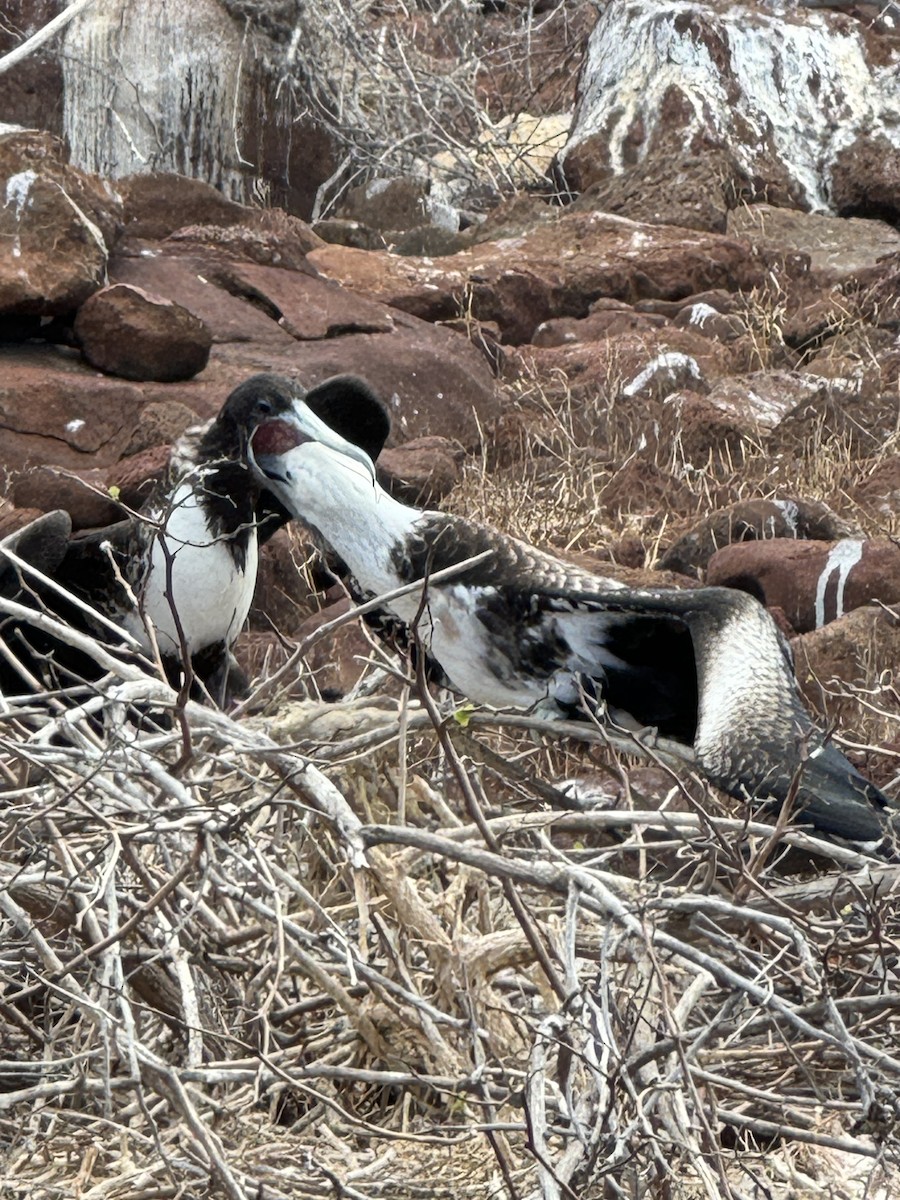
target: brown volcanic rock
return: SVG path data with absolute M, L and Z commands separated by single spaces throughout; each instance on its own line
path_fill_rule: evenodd
M 721 151 L 708 150 L 698 155 L 654 156 L 643 162 L 627 167 L 619 174 L 609 174 L 589 186 L 573 204 L 576 209 L 590 207 L 651 224 L 665 224 L 687 229 L 724 233 L 729 211 L 743 192 L 752 192 L 749 182 L 731 155 Z
M 594 211 L 565 213 L 513 238 L 479 244 L 447 258 L 421 259 L 329 246 L 309 254 L 309 260 L 320 272 L 352 289 L 431 321 L 453 318 L 464 306 L 476 319 L 497 322 L 506 342 L 527 342 L 540 323 L 559 316 L 585 317 L 593 301 L 602 296 L 633 302 L 646 297 L 677 299 L 713 288 L 746 289 L 762 284 L 767 268 L 779 256 L 755 254 L 746 244 L 715 234 L 690 233 L 673 227 L 646 225 Z
M 874 388 L 862 387 L 851 378 L 839 377 L 828 379 L 810 373 L 809 377 L 820 384 L 814 394 L 787 413 L 767 438 L 767 446 L 773 456 L 793 453 L 806 454 L 811 446 L 827 447 L 832 444 L 840 445 L 842 454 L 849 452 L 854 458 L 868 458 L 880 454 L 895 432 L 897 423 L 897 392 L 882 393 Z
M 186 308 L 209 328 L 214 343 L 255 343 L 283 349 L 290 347 L 292 339 L 289 333 L 279 326 L 275 313 L 265 305 L 255 306 L 248 297 L 235 296 L 215 281 L 219 272 L 232 266 L 223 266 L 221 256 L 202 252 L 180 255 L 171 254 L 159 248 L 151 256 L 128 254 L 115 255 L 110 263 L 110 283 L 131 285 L 176 302 Z
M 857 214 L 877 214 L 887 221 L 895 224 L 900 218 L 900 148 L 885 137 L 860 134 L 852 142 L 837 153 L 832 173 L 832 201 L 838 213 L 848 217 Z
M 872 325 L 882 325 L 895 330 L 900 329 L 900 252 L 885 256 L 873 268 L 860 272 L 856 279 L 858 286 L 854 299 L 862 316 Z
M 696 581 L 679 573 L 667 570 L 634 566 L 605 557 L 605 553 L 570 553 L 560 554 L 565 559 L 573 562 L 580 568 L 598 576 L 612 579 L 634 588 L 665 589 L 690 589 L 698 586 Z
M 378 480 L 391 495 L 403 503 L 423 507 L 436 507 L 459 481 L 464 454 L 458 443 L 443 437 L 426 437 L 413 439 L 396 448 L 384 450 L 379 457 L 377 465 Z
M 174 231 L 166 240 L 167 251 L 174 253 L 191 252 L 192 248 L 214 250 L 234 260 L 244 260 L 263 265 L 314 274 L 313 268 L 307 265 L 306 256 L 310 250 L 318 248 L 325 244 L 306 222 L 280 209 L 244 209 L 241 223 L 228 225 L 191 224 Z
M 675 326 L 690 329 L 708 338 L 726 343 L 732 342 L 746 335 L 747 331 L 746 323 L 739 315 L 731 313 L 723 313 L 710 305 L 695 302 L 680 309 L 674 319 Z
M 900 513 L 900 455 L 893 455 L 879 463 L 854 490 L 854 497 L 863 507 L 884 517 L 891 517 Z
M 299 379 L 307 388 L 333 374 L 352 373 L 366 377 L 390 407 L 393 424 L 392 445 L 413 437 L 437 435 L 456 439 L 466 449 L 478 444 L 481 428 L 495 420 L 499 412 L 496 384 L 486 358 L 465 338 L 444 327 L 434 326 L 361 296 L 334 283 L 286 270 L 224 260 L 211 252 L 171 257 L 167 249 L 155 256 L 118 255 L 111 264 L 112 277 L 177 301 L 209 325 L 215 346 L 209 366 L 203 373 L 203 396 L 191 400 L 197 414 L 212 417 L 229 390 L 255 371 L 271 371 Z M 217 406 L 207 400 L 214 386 L 219 387 Z
M 835 724 L 843 734 L 855 741 L 867 743 L 873 716 L 871 710 L 853 693 L 863 688 L 866 701 L 889 713 L 896 712 L 897 700 L 896 686 L 885 682 L 884 669 L 900 662 L 900 618 L 879 606 L 868 606 L 855 609 L 837 620 L 794 639 L 792 643 L 797 678 L 802 694 L 812 709 L 823 719 Z M 896 753 L 900 748 L 896 735 L 896 722 L 889 721 L 888 729 L 895 739 L 884 748 L 894 750 L 894 756 L 869 752 L 853 758 L 880 787 L 896 777 Z
M 698 391 L 707 391 L 713 382 L 728 372 L 732 364 L 728 348 L 689 331 L 668 326 L 663 329 L 613 335 L 591 342 L 571 342 L 551 347 L 523 346 L 518 351 L 521 361 L 541 374 L 562 376 L 573 385 L 602 385 L 605 391 L 630 400 L 639 401 L 651 398 L 664 398 L 686 384 Z
M 197 424 L 197 413 L 185 404 L 177 400 L 165 398 L 157 401 L 150 401 L 143 406 L 140 415 L 140 422 L 125 449 L 125 455 L 136 456 L 145 451 L 153 452 L 161 445 L 175 443 L 189 427 Z
M 414 436 L 441 436 L 455 440 L 464 450 L 478 446 L 483 428 L 493 425 L 501 412 L 495 381 L 482 355 L 463 337 L 397 312 L 391 333 L 347 335 L 300 342 L 283 332 L 274 321 L 259 316 L 275 330 L 279 341 L 237 342 L 215 346 L 208 367 L 195 379 L 180 383 L 130 382 L 97 373 L 71 352 L 37 345 L 4 348 L 0 387 L 0 454 L 8 471 L 43 463 L 71 468 L 106 467 L 122 457 L 174 441 L 187 426 L 214 417 L 232 389 L 256 372 L 274 372 L 293 378 L 308 388 L 337 373 L 355 373 L 369 380 L 389 408 L 393 422 L 392 445 L 401 444 Z M 226 297 L 249 317 L 259 312 L 246 302 Z
M 350 607 L 348 599 L 339 599 L 306 619 L 298 630 L 296 640 L 300 643 L 313 639 L 304 656 L 305 680 L 324 699 L 335 700 L 345 696 L 356 684 L 366 668 L 366 661 L 371 655 L 372 649 L 359 620 L 351 621 L 325 636 L 315 637 L 322 626 L 346 613 Z
M 136 384 L 100 377 L 71 355 L 43 347 L 30 346 L 11 348 L 4 353 L 0 387 L 0 424 L 3 464 L 8 470 L 36 464 L 53 464 L 76 469 L 88 466 L 103 466 L 116 461 L 123 454 L 139 424 L 144 394 Z
M 423 259 L 330 244 L 308 255 L 309 261 L 323 277 L 335 280 L 351 291 L 402 310 L 427 321 L 447 320 L 459 316 L 463 310 L 462 298 L 467 286 L 464 255 L 455 255 L 448 259 Z
M 125 514 L 108 493 L 105 473 L 98 469 L 71 472 L 48 466 L 39 466 L 23 471 L 14 477 L 10 491 L 10 498 L 17 508 L 37 510 L 44 513 L 61 508 L 69 513 L 75 530 L 107 525 L 121 519 Z
M 189 379 L 203 370 L 208 362 L 212 336 L 203 321 L 181 305 L 133 286 L 115 284 L 94 293 L 80 308 L 75 321 L 74 330 L 86 359 L 94 366 L 106 373 L 137 381 L 150 380 L 169 382 Z
M 63 95 L 62 66 L 55 52 L 55 39 L 50 39 L 17 63 L 14 69 L 0 73 L 0 109 L 4 120 L 31 130 L 44 130 L 61 136 L 63 131 Z M 61 11 L 59 0 L 4 0 L 0 30 L 0 56 L 18 47 L 23 38 L 40 30 Z
M 43 514 L 40 509 L 21 509 L 16 507 L 7 499 L 0 497 L 0 542 Z
M 280 359 L 263 361 L 257 369 L 297 375 L 307 388 L 339 372 L 360 375 L 370 383 L 388 407 L 392 422 L 391 445 L 399 445 L 414 437 L 437 436 L 453 439 L 468 451 L 480 445 L 481 431 L 498 417 L 501 410 L 496 384 L 484 357 L 465 337 L 396 312 L 391 333 L 363 333 L 292 344 L 294 348 Z M 228 347 L 229 357 L 238 347 Z
M 815 13 L 795 5 L 788 15 L 753 3 L 698 0 L 674 11 L 651 0 L 633 0 L 628 5 L 608 4 L 591 32 L 579 82 L 578 101 L 567 144 L 556 160 L 567 187 L 580 192 L 596 181 L 640 168 L 650 177 L 664 181 L 666 165 L 674 177 L 678 164 L 714 153 L 730 167 L 722 198 L 729 208 L 753 197 L 786 207 L 827 208 L 833 187 L 840 189 L 839 212 L 896 212 L 898 94 L 895 79 L 900 51 L 895 39 L 873 39 L 864 21 L 851 21 L 846 14 L 815 3 Z M 844 173 L 859 184 L 845 187 Z
M 302 533 L 294 526 L 279 531 L 262 546 L 257 587 L 249 619 L 251 629 L 261 631 L 276 631 L 285 638 L 293 638 L 310 613 L 316 609 L 317 602 L 306 564 L 310 554 L 310 549 Z
M 665 399 L 657 435 L 660 446 L 671 456 L 674 447 L 678 462 L 694 471 L 703 471 L 730 476 L 734 468 L 743 462 L 748 448 L 755 441 L 745 422 L 730 415 L 709 400 L 707 396 L 691 390 L 670 393 Z
M 810 374 L 819 376 L 847 389 L 848 383 L 861 398 L 868 400 L 881 393 L 891 391 L 896 395 L 897 385 L 900 381 L 900 351 L 897 346 L 896 335 L 892 329 L 856 323 L 840 330 L 826 340 L 819 351 L 806 361 L 803 368 Z
M 171 172 L 152 172 L 127 176 L 117 181 L 117 189 L 123 200 L 124 234 L 131 237 L 161 239 L 186 226 L 197 225 L 221 226 L 238 225 L 252 216 L 253 210 L 226 198 L 220 191 L 208 183 Z
M 231 294 L 247 298 L 252 303 L 270 312 L 284 330 L 297 340 L 314 340 L 354 333 L 388 333 L 395 327 L 389 310 L 382 305 L 358 296 L 335 284 L 297 272 L 242 262 L 223 272 L 220 278 Z
M 122 505 L 133 510 L 138 510 L 149 500 L 156 486 L 164 480 L 169 463 L 172 447 L 167 444 L 161 444 L 124 457 L 115 465 L 107 469 L 107 477 L 110 486 L 119 488 L 118 499 Z
M 399 177 L 395 178 L 380 178 L 349 188 L 335 212 L 336 217 L 358 222 L 377 232 L 383 233 L 413 230 L 431 223 L 434 203 L 429 180 Z M 458 228 L 458 214 L 455 223 Z
M 684 433 L 697 425 L 696 401 L 703 401 L 699 392 L 705 390 L 731 367 L 729 349 L 689 331 L 670 327 L 642 334 L 622 334 L 597 341 L 548 348 L 527 346 L 509 352 L 510 360 L 517 360 L 522 377 L 539 380 L 542 391 L 553 404 L 565 406 L 567 424 L 578 445 L 593 447 L 603 453 L 648 454 L 667 466 Z M 716 409 L 700 406 L 699 414 L 710 435 L 705 444 L 718 444 L 724 439 L 737 448 L 745 434 L 735 422 L 725 420 Z M 526 412 L 508 414 L 502 437 L 508 445 L 505 461 L 516 461 L 516 441 L 521 442 L 524 426 L 530 424 Z M 539 419 L 530 421 L 539 443 L 547 441 Z M 678 390 L 687 379 L 692 390 Z
M 616 308 L 593 311 L 586 317 L 581 319 L 570 317 L 553 318 L 538 325 L 531 339 L 531 344 L 544 349 L 580 342 L 596 341 L 623 333 L 642 332 L 660 328 L 667 324 L 666 318 L 659 315 L 638 312 L 629 305 L 620 302 Z
M 706 400 L 725 416 L 738 422 L 753 436 L 762 436 L 776 428 L 783 419 L 796 410 L 798 406 L 820 395 L 824 387 L 820 378 L 797 372 L 777 371 L 766 371 L 740 375 L 734 375 L 718 380 L 707 394 Z
M 859 607 L 875 601 L 890 605 L 900 602 L 900 546 L 890 540 L 847 539 L 829 543 L 779 539 L 734 544 L 719 550 L 709 561 L 707 579 L 708 584 L 735 587 L 755 595 L 769 606 L 780 606 L 797 632 L 806 632 L 826 624 Z
M 0 210 L 0 242 L 6 249 L 0 257 L 0 313 L 28 315 L 53 315 L 71 312 L 102 284 L 109 250 L 116 236 L 121 210 L 119 199 L 103 181 L 67 164 L 60 141 L 48 134 L 31 131 L 0 133 L 0 192 L 6 199 Z
M 779 538 L 790 538 L 823 541 L 846 537 L 854 531 L 822 502 L 786 498 L 775 500 L 758 500 L 742 501 L 712 513 L 696 523 L 673 544 L 660 558 L 660 567 L 697 577 L 715 553 L 723 547 L 734 543 Z
M 728 215 L 728 232 L 730 236 L 746 239 L 756 246 L 772 251 L 795 252 L 809 257 L 811 271 L 822 285 L 854 278 L 863 270 L 874 266 L 881 257 L 900 250 L 900 233 L 885 221 L 856 218 L 837 217 L 819 213 L 808 213 L 766 204 L 743 205 Z
M 695 511 L 696 499 L 687 485 L 680 479 L 662 470 L 652 462 L 640 457 L 632 457 L 623 465 L 616 469 L 603 493 L 604 509 L 614 516 L 629 513 L 649 514 L 656 513 L 665 514 L 670 520 L 673 515 Z

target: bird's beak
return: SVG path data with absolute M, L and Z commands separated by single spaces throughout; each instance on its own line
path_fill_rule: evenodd
M 374 464 L 366 452 L 337 433 L 320 418 L 301 400 L 294 400 L 290 410 L 259 424 L 250 438 L 249 453 L 251 460 L 261 473 L 272 480 L 288 483 L 286 457 L 290 451 L 307 443 L 318 443 L 360 466 L 371 480 L 376 481 Z

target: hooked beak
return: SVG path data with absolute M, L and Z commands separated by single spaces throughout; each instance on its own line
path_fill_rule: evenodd
M 337 433 L 320 418 L 301 400 L 294 400 L 290 410 L 263 422 L 255 429 L 250 439 L 249 456 L 259 471 L 270 479 L 288 484 L 286 457 L 291 450 L 306 443 L 318 443 L 361 467 L 368 478 L 375 483 L 375 470 L 373 462 L 366 452 Z

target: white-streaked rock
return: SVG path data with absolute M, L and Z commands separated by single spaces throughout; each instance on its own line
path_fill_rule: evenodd
M 662 6 L 649 0 L 607 5 L 591 36 L 580 85 L 580 99 L 568 142 L 558 158 L 565 171 L 591 138 L 598 169 L 618 173 L 634 162 L 635 149 L 642 162 L 658 148 L 666 153 L 697 152 L 711 144 L 726 147 L 745 174 L 790 191 L 810 209 L 830 210 L 829 177 L 837 155 L 860 138 L 881 139 L 900 150 L 900 100 L 896 61 L 877 64 L 869 54 L 863 24 L 850 22 L 841 14 L 807 9 L 768 11 L 754 4 L 700 3 L 678 0 Z M 581 178 L 574 184 L 581 188 L 592 180 Z

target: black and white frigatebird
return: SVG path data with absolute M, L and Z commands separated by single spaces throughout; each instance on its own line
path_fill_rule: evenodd
M 230 394 L 218 416 L 206 428 L 187 435 L 173 451 L 167 481 L 141 512 L 107 527 L 73 535 L 67 513 L 49 513 L 0 544 L 0 597 L 30 605 L 114 645 L 118 628 L 130 635 L 138 651 L 152 655 L 154 641 L 172 682 L 180 678 L 185 657 L 189 657 L 194 675 L 219 703 L 240 692 L 243 683 L 230 650 L 247 617 L 256 585 L 259 547 L 289 516 L 247 463 L 249 439 L 259 424 L 289 413 L 299 429 L 309 428 L 309 435 L 343 448 L 342 428 L 377 455 L 390 423 L 367 384 L 352 376 L 335 376 L 309 391 L 283 378 L 262 374 L 248 379 Z M 7 695 L 28 691 L 35 681 L 56 688 L 98 676 L 94 660 L 19 617 L 4 616 L 0 603 L 0 690 Z M 4 548 L 64 589 L 62 593 L 17 565 Z M 100 622 L 85 606 L 108 619 Z
M 251 438 L 251 458 L 265 486 L 336 555 L 360 600 L 381 596 L 420 580 L 424 586 L 385 605 L 394 621 L 413 626 L 426 651 L 455 690 L 477 703 L 564 717 L 575 715 L 589 696 L 608 717 L 630 729 L 648 727 L 685 748 L 686 755 L 712 782 L 735 797 L 780 805 L 792 796 L 801 819 L 820 831 L 874 851 L 891 834 L 890 802 L 818 729 L 800 699 L 788 646 L 765 608 L 743 591 L 712 587 L 688 590 L 633 588 L 581 569 L 493 528 L 442 512 L 400 504 L 377 484 L 371 453 L 361 450 L 351 422 L 327 434 L 288 417 L 261 422 Z M 480 561 L 439 582 L 427 583 L 428 577 L 481 555 Z M 357 410 L 362 428 L 378 428 L 374 412 L 365 417 Z M 384 410 L 373 393 L 369 402 Z

